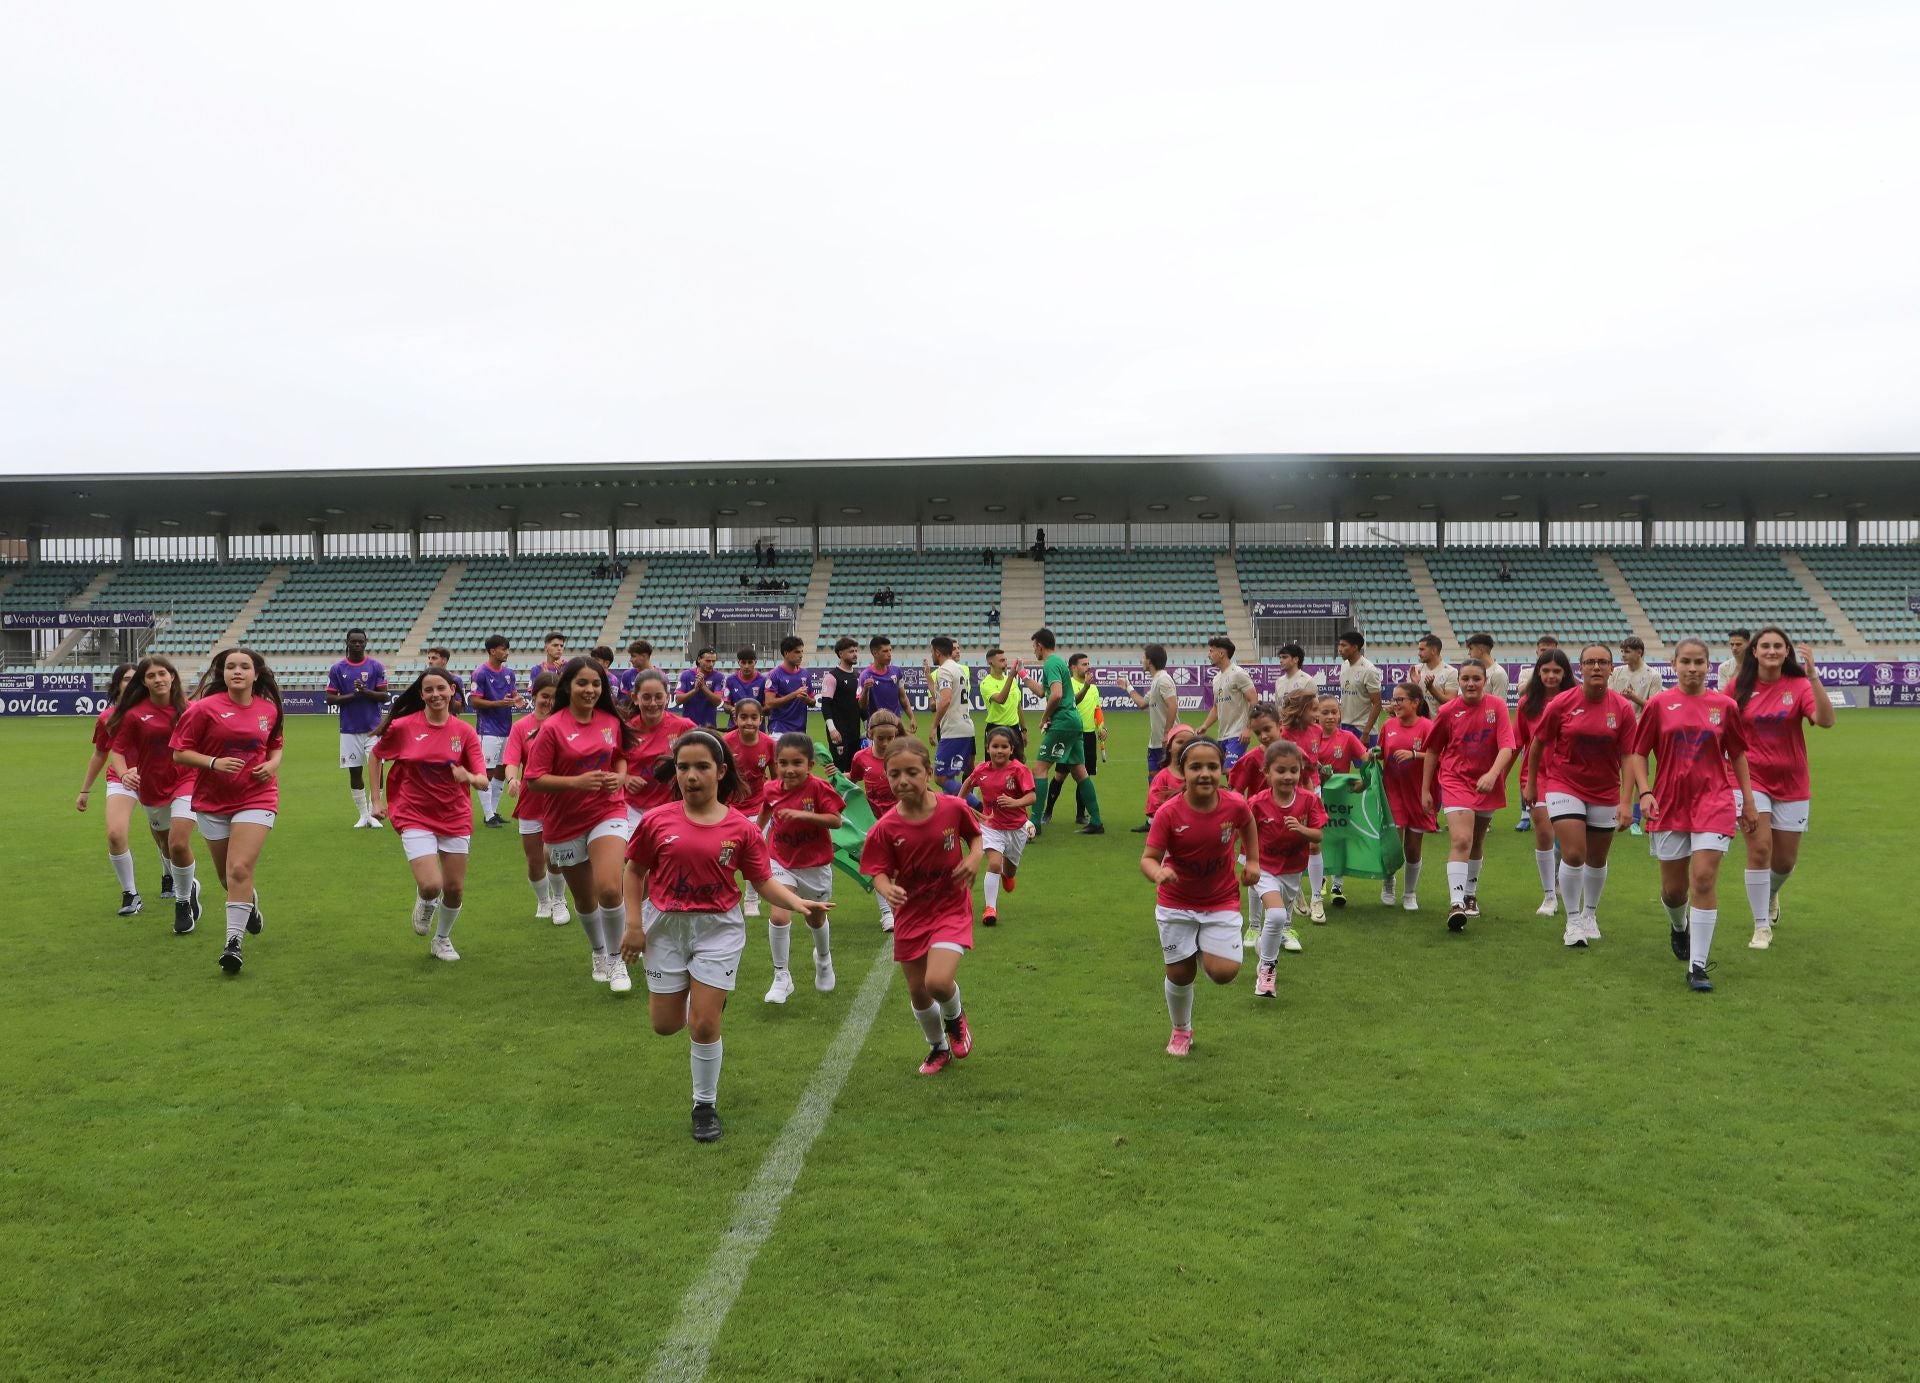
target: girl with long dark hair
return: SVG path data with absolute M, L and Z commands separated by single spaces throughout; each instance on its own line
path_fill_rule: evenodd
M 1560 855 L 1557 878 L 1559 900 L 1567 912 L 1562 944 L 1573 949 L 1600 939 L 1596 912 L 1607 878 L 1609 854 L 1620 815 L 1617 790 L 1626 754 L 1632 745 L 1637 717 L 1632 701 L 1611 687 L 1612 659 L 1608 646 L 1591 643 L 1581 650 L 1580 685 L 1554 698 L 1531 727 L 1524 776 L 1524 795 L 1549 817 Z M 1528 691 L 1542 680 L 1538 669 Z
M 531 700 L 531 714 L 513 723 L 502 753 L 507 793 L 515 799 L 514 815 L 526 862 L 527 876 L 536 898 L 536 918 L 549 920 L 556 926 L 566 926 L 572 919 L 565 903 L 565 877 L 556 869 L 549 869 L 543 820 L 546 796 L 526 790 L 523 780 L 528 743 L 554 709 L 559 677 L 552 673 L 540 673 L 534 678 L 528 693 Z
M 97 716 L 91 731 L 92 749 L 81 788 L 75 799 L 76 812 L 87 812 L 94 782 L 104 768 L 107 778 L 105 811 L 110 863 L 122 891 L 118 914 L 127 917 L 141 912 L 144 903 L 138 891 L 134 863 L 130 847 L 130 825 L 139 794 L 122 782 L 119 772 L 111 763 L 111 734 L 106 724 L 119 706 L 129 685 L 135 682 L 136 665 L 130 663 L 117 666 L 108 680 L 107 703 Z M 163 874 L 162 897 L 172 895 L 171 874 Z M 164 844 L 160 844 L 163 862 L 168 858 Z
M 175 763 L 169 741 L 174 727 L 189 705 L 175 664 L 163 656 L 151 655 L 140 660 L 104 726 L 111 742 L 110 761 L 122 785 L 134 792 L 153 836 L 165 853 L 175 906 L 174 929 L 177 934 L 191 933 L 201 913 L 191 841 L 194 827 L 192 796 L 197 774 Z
M 1524 687 L 1513 715 L 1516 760 L 1524 766 L 1528 761 L 1529 750 L 1550 703 L 1575 684 L 1570 660 L 1557 646 L 1540 654 Z M 1546 803 L 1532 792 L 1533 776 L 1523 772 L 1521 780 L 1522 797 L 1533 829 L 1536 866 L 1543 897 L 1535 915 L 1553 917 L 1559 909 L 1554 833 Z
M 1438 804 L 1445 817 L 1449 838 L 1447 871 L 1450 901 L 1447 921 L 1448 931 L 1461 932 L 1470 918 L 1479 917 L 1477 885 L 1483 859 L 1485 836 L 1496 811 L 1506 804 L 1505 777 L 1514 756 L 1513 730 L 1506 705 L 1486 695 L 1486 669 L 1471 659 L 1459 668 L 1460 694 L 1440 707 L 1424 755 L 1421 806 L 1428 813 Z
M 1747 835 L 1744 883 L 1755 927 L 1750 949 L 1768 950 L 1779 915 L 1779 895 L 1796 865 L 1810 814 L 1811 782 L 1803 726 L 1808 723 L 1825 730 L 1835 725 L 1835 709 L 1817 673 L 1810 646 L 1793 646 L 1782 629 L 1769 625 L 1759 630 L 1749 644 L 1734 683 L 1733 698 L 1740 709 L 1747 745 L 1757 826 Z

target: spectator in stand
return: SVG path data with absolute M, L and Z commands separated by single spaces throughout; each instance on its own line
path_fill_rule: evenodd
M 996 605 L 992 605 L 987 612 L 986 621 L 989 627 L 998 627 L 1000 623 L 1000 608 Z
M 996 561 L 996 556 L 991 546 L 983 547 L 982 554 L 982 562 L 983 566 L 991 567 L 995 565 Z

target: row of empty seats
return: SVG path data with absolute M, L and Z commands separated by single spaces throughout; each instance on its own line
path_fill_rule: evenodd
M 572 556 L 538 556 L 515 559 L 497 558 L 469 559 L 465 571 L 433 625 L 428 643 L 446 646 L 457 653 L 479 653 L 486 638 L 496 633 L 509 638 L 516 651 L 539 650 L 548 632 L 561 632 L 571 648 L 590 648 L 598 639 L 620 586 L 618 578 L 592 574 L 596 560 Z
M 1225 621 L 1213 550 L 1156 547 L 1126 551 L 1115 549 L 1061 549 L 1045 558 L 1045 609 L 1048 622 L 1064 646 L 1115 647 L 1156 642 L 1175 645 L 1201 644 L 1224 631 Z
M 1617 550 L 1613 555 L 1662 642 L 1670 644 L 1683 637 L 1696 636 L 1718 641 L 1729 629 L 1770 623 L 1780 625 L 1797 641 L 1831 645 L 1839 638 L 1834 628 L 1776 550 L 1708 549 Z
M 834 552 L 820 631 L 820 649 L 829 649 L 837 638 L 849 633 L 865 644 L 872 634 L 884 634 L 901 648 L 924 647 L 932 637 L 941 633 L 956 638 L 963 649 L 978 651 L 1000 641 L 1000 631 L 987 617 L 1001 602 L 1001 568 L 982 564 L 978 554 L 912 553 L 859 550 Z M 873 597 L 884 586 L 894 590 L 894 604 L 876 607 Z M 904 660 L 917 663 L 917 656 Z
M 1895 549 L 1809 549 L 1799 554 L 1868 643 L 1920 645 L 1920 617 L 1910 606 L 1911 597 L 1920 593 L 1920 548 Z
M 1429 551 L 1424 558 L 1454 631 L 1461 640 L 1481 631 L 1493 637 L 1497 650 L 1516 651 L 1517 646 L 1531 645 L 1542 632 L 1552 631 L 1565 645 L 1597 640 L 1613 645 L 1632 631 L 1630 621 L 1607 586 L 1590 552 L 1533 549 L 1457 549 Z
M 1428 622 L 1411 581 L 1404 555 L 1398 549 L 1350 549 L 1341 551 L 1295 547 L 1242 549 L 1235 556 L 1244 601 L 1278 597 L 1352 598 L 1357 604 L 1360 623 L 1371 645 L 1409 645 L 1427 630 Z

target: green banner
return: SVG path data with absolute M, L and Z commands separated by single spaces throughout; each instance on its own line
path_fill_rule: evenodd
M 1321 848 L 1327 874 L 1341 877 L 1384 878 L 1401 870 L 1405 855 L 1388 807 L 1379 761 L 1370 758 L 1357 772 L 1322 778 L 1321 793 L 1329 818 Z
M 836 771 L 830 771 L 831 783 L 845 801 L 841 826 L 831 833 L 834 850 L 834 866 L 869 893 L 873 892 L 873 881 L 860 873 L 859 864 L 863 845 L 875 819 L 862 787 Z M 826 746 L 816 742 L 816 763 L 831 770 L 832 758 Z

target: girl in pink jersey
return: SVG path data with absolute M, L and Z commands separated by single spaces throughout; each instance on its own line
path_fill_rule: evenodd
M 592 952 L 590 977 L 620 994 L 631 990 L 631 979 L 619 949 L 626 922 L 622 880 L 623 859 L 630 830 L 626 792 L 629 757 L 640 736 L 618 715 L 605 669 L 588 657 L 574 657 L 559 670 L 555 711 L 534 734 L 528 748 L 524 782 L 535 792 L 548 794 L 541 810 L 549 860 L 564 875 Z
M 1017 758 L 1018 740 L 1011 726 L 989 727 L 985 742 L 986 759 L 971 771 L 958 793 L 963 797 L 977 790 L 981 809 L 985 868 L 983 926 L 997 926 L 997 906 L 1001 892 L 1014 892 L 1018 868 L 1027 842 L 1027 813 L 1038 791 L 1031 773 Z
M 773 906 L 806 915 L 811 926 L 823 925 L 832 903 L 806 900 L 774 878 L 766 842 L 757 826 L 730 803 L 739 787 L 734 763 L 722 739 L 712 731 L 696 728 L 681 735 L 664 770 L 674 777 L 678 797 L 648 811 L 627 848 L 624 881 L 627 920 L 617 943 L 622 964 L 645 961 L 654 1032 L 664 1036 L 689 1031 L 693 1105 L 692 1136 L 698 1142 L 713 1142 L 724 1134 L 715 1104 L 723 1057 L 721 1023 L 727 997 L 733 989 L 746 938 L 739 880 L 752 881 Z
M 1486 668 L 1476 660 L 1470 660 L 1459 668 L 1459 695 L 1439 707 L 1423 758 L 1422 809 L 1432 813 L 1437 801 L 1446 815 L 1449 837 L 1448 875 L 1450 902 L 1447 924 L 1450 932 L 1463 931 L 1468 919 L 1479 915 L 1477 887 L 1487 831 L 1496 810 L 1505 805 L 1505 776 L 1514 756 L 1513 730 L 1506 705 L 1486 696 Z
M 391 702 L 371 748 L 373 800 L 387 804 L 383 814 L 398 833 L 417 889 L 411 919 L 415 935 L 431 935 L 430 955 L 451 963 L 460 959 L 450 936 L 462 907 L 472 829 L 472 792 L 487 785 L 487 772 L 475 729 L 452 713 L 457 692 L 450 676 L 429 668 Z
M 1250 745 L 1228 769 L 1227 787 L 1248 800 L 1265 789 L 1267 752 L 1270 745 L 1292 743 L 1281 738 L 1278 707 L 1271 702 L 1262 701 L 1255 704 L 1248 713 L 1247 739 Z M 1245 914 L 1244 949 L 1253 950 L 1259 945 L 1264 909 L 1258 890 L 1248 889 L 1244 899 Z M 1300 950 L 1297 938 L 1293 938 L 1290 949 Z
M 769 844 L 774 878 L 797 896 L 815 902 L 832 902 L 834 845 L 831 833 L 842 825 L 845 802 L 833 785 L 813 774 L 814 743 L 805 731 L 783 733 L 775 743 L 774 775 L 760 795 L 758 823 Z M 775 906 L 770 908 L 769 944 L 775 968 L 774 982 L 765 997 L 767 1002 L 782 1003 L 795 992 L 789 969 L 792 911 Z M 825 993 L 835 989 L 829 923 L 809 917 L 808 924 L 814 953 L 816 990 Z
M 1432 731 L 1432 722 L 1424 716 L 1424 700 L 1419 686 L 1411 682 L 1398 683 L 1391 696 L 1388 718 L 1382 723 L 1379 737 L 1383 776 L 1390 813 L 1400 833 L 1404 857 L 1404 899 L 1399 899 L 1393 875 L 1383 881 L 1382 902 L 1391 907 L 1398 898 L 1404 911 L 1418 911 L 1417 884 L 1420 875 L 1425 834 L 1439 831 L 1433 812 L 1422 800 L 1424 753 Z
M 1320 783 L 1319 752 L 1324 733 L 1319 716 L 1319 696 L 1316 690 L 1303 688 L 1286 696 L 1280 703 L 1280 737 L 1296 746 L 1302 753 L 1305 767 L 1301 782 L 1303 788 L 1317 795 Z M 1307 893 L 1308 915 L 1316 924 L 1325 924 L 1326 916 L 1323 901 L 1325 878 L 1323 860 L 1317 848 L 1310 853 L 1307 869 L 1308 887 Z
M 527 790 L 523 781 L 528 744 L 554 710 L 558 681 L 557 674 L 539 673 L 529 687 L 532 714 L 514 722 L 502 754 L 507 793 L 515 799 L 514 815 L 526 863 L 527 878 L 536 898 L 536 918 L 550 920 L 554 926 L 568 926 L 572 917 L 566 906 L 564 876 L 556 869 L 549 869 L 543 822 L 545 796 Z
M 278 775 L 283 749 L 283 719 L 279 686 L 264 658 L 252 650 L 237 647 L 216 652 L 199 684 L 202 693 L 176 722 L 169 742 L 177 765 L 196 771 L 193 799 L 196 820 L 226 894 L 226 940 L 219 964 L 228 975 L 238 975 L 243 965 L 242 934 L 261 934 L 264 923 L 255 882 L 255 866 L 277 817 Z
M 852 756 L 849 774 L 860 785 L 870 810 L 876 821 L 896 804 L 885 768 L 886 755 L 902 729 L 900 719 L 889 710 L 875 711 L 868 725 L 869 745 L 858 749 Z M 890 932 L 894 930 L 894 911 L 886 896 L 875 893 L 882 931 Z
M 865 841 L 860 866 L 894 910 L 893 950 L 905 978 L 913 1012 L 931 1048 L 919 1074 L 933 1076 L 969 1054 L 973 1043 L 956 978 L 959 960 L 972 945 L 972 884 L 982 860 L 981 831 L 977 820 L 961 798 L 941 792 L 934 781 L 931 752 L 921 741 L 903 735 L 889 744 L 885 765 L 896 806 L 876 822 Z
M 1757 825 L 1740 710 L 1730 697 L 1705 689 L 1710 657 L 1705 641 L 1686 637 L 1675 646 L 1673 662 L 1679 686 L 1651 698 L 1641 713 L 1628 765 L 1650 834 L 1652 853 L 1660 861 L 1662 901 L 1669 917 L 1673 955 L 1688 963 L 1688 985 L 1694 992 L 1712 992 L 1708 974 L 1710 946 L 1717 919 L 1717 875 L 1735 828 L 1751 833 Z
M 91 729 L 92 749 L 81 788 L 75 799 L 75 810 L 84 814 L 89 808 L 93 784 L 104 768 L 107 779 L 105 816 L 110 862 L 121 888 L 120 916 L 136 915 L 142 908 L 129 841 L 133 810 L 139 798 L 136 792 L 122 783 L 118 771 L 111 764 L 111 736 L 106 724 L 131 684 L 135 682 L 136 664 L 123 664 L 115 668 L 108 682 L 106 705 L 100 711 Z M 162 897 L 171 894 L 171 877 L 163 884 Z
M 1225 769 L 1222 748 L 1212 739 L 1196 737 L 1183 743 L 1174 759 L 1182 774 L 1183 792 L 1155 813 L 1139 868 L 1156 887 L 1156 915 L 1165 966 L 1164 989 L 1172 1030 L 1166 1051 L 1180 1058 L 1191 1053 L 1194 986 L 1201 969 L 1217 985 L 1231 984 L 1239 973 L 1243 952 L 1238 906 L 1240 886 L 1259 883 L 1259 847 L 1253 815 L 1244 798 L 1221 787 Z
M 1298 952 L 1301 948 L 1291 926 L 1291 909 L 1301 900 L 1302 878 L 1310 847 L 1322 838 L 1328 814 L 1318 796 L 1298 787 L 1306 765 L 1296 746 L 1284 741 L 1272 747 L 1267 757 L 1267 785 L 1247 803 L 1253 815 L 1259 850 L 1259 880 L 1255 890 L 1264 908 L 1263 926 L 1257 940 L 1259 965 L 1255 988 L 1255 997 L 1277 997 L 1276 972 L 1278 956 L 1283 949 Z
M 672 800 L 676 791 L 673 773 L 658 771 L 671 760 L 672 747 L 678 737 L 694 727 L 694 722 L 668 710 L 669 694 L 665 674 L 651 668 L 638 672 L 632 695 L 634 714 L 629 724 L 632 736 L 626 759 L 627 820 L 630 833 L 646 811 Z
M 1551 701 L 1574 685 L 1571 665 L 1564 652 L 1555 647 L 1540 655 L 1520 695 L 1514 715 L 1515 758 L 1524 766 L 1528 763 L 1529 748 Z M 1534 834 L 1536 866 L 1543 897 L 1535 915 L 1546 917 L 1556 916 L 1559 907 L 1553 825 L 1545 802 L 1532 791 L 1533 776 L 1523 771 L 1521 783 L 1522 796 Z
M 1167 802 L 1179 797 L 1184 790 L 1184 779 L 1179 767 L 1179 752 L 1186 741 L 1197 736 L 1197 732 L 1190 726 L 1181 725 L 1168 729 L 1163 752 L 1168 762 L 1150 780 L 1146 804 L 1146 814 L 1150 818 Z
M 1557 897 L 1568 913 L 1562 944 L 1578 949 L 1600 938 L 1596 910 L 1606 881 L 1611 843 L 1618 824 L 1619 806 L 1614 786 L 1620 781 L 1626 752 L 1631 746 L 1637 717 L 1632 702 L 1610 687 L 1613 664 L 1609 647 L 1591 643 L 1581 650 L 1580 684 L 1552 699 L 1530 727 L 1523 779 L 1523 796 L 1549 817 L 1559 850 Z M 1527 691 L 1542 678 L 1538 669 Z
M 172 729 L 189 706 L 176 667 L 165 657 L 150 654 L 138 664 L 104 724 L 111 741 L 109 762 L 121 785 L 135 793 L 153 837 L 165 852 L 175 905 L 174 931 L 183 935 L 191 932 L 201 914 L 191 841 L 193 832 L 192 795 L 196 774 L 174 763 L 170 742 Z M 115 801 L 109 797 L 110 823 Z
M 751 820 L 760 821 L 765 786 L 774 772 L 775 741 L 763 733 L 763 707 L 755 697 L 744 696 L 732 703 L 730 714 L 731 726 L 723 738 L 735 763 L 739 784 L 733 805 Z M 759 915 L 759 898 L 750 885 L 744 889 L 743 915 L 751 918 Z
M 1755 634 L 1731 692 L 1742 713 L 1758 825 L 1747 835 L 1745 885 L 1755 927 L 1750 949 L 1768 950 L 1779 915 L 1779 894 L 1795 866 L 1809 819 L 1810 779 L 1803 724 L 1829 729 L 1835 724 L 1835 709 L 1818 675 L 1809 646 L 1794 648 L 1778 626 L 1767 626 Z
M 1322 735 L 1316 749 L 1316 767 L 1322 784 L 1329 777 L 1357 772 L 1369 757 L 1369 749 L 1354 733 L 1341 725 L 1339 699 L 1334 696 L 1321 696 L 1316 704 L 1316 715 Z M 1346 906 L 1342 876 L 1329 876 L 1327 883 L 1330 903 L 1336 907 Z M 1316 841 L 1309 862 L 1318 860 L 1320 847 Z

